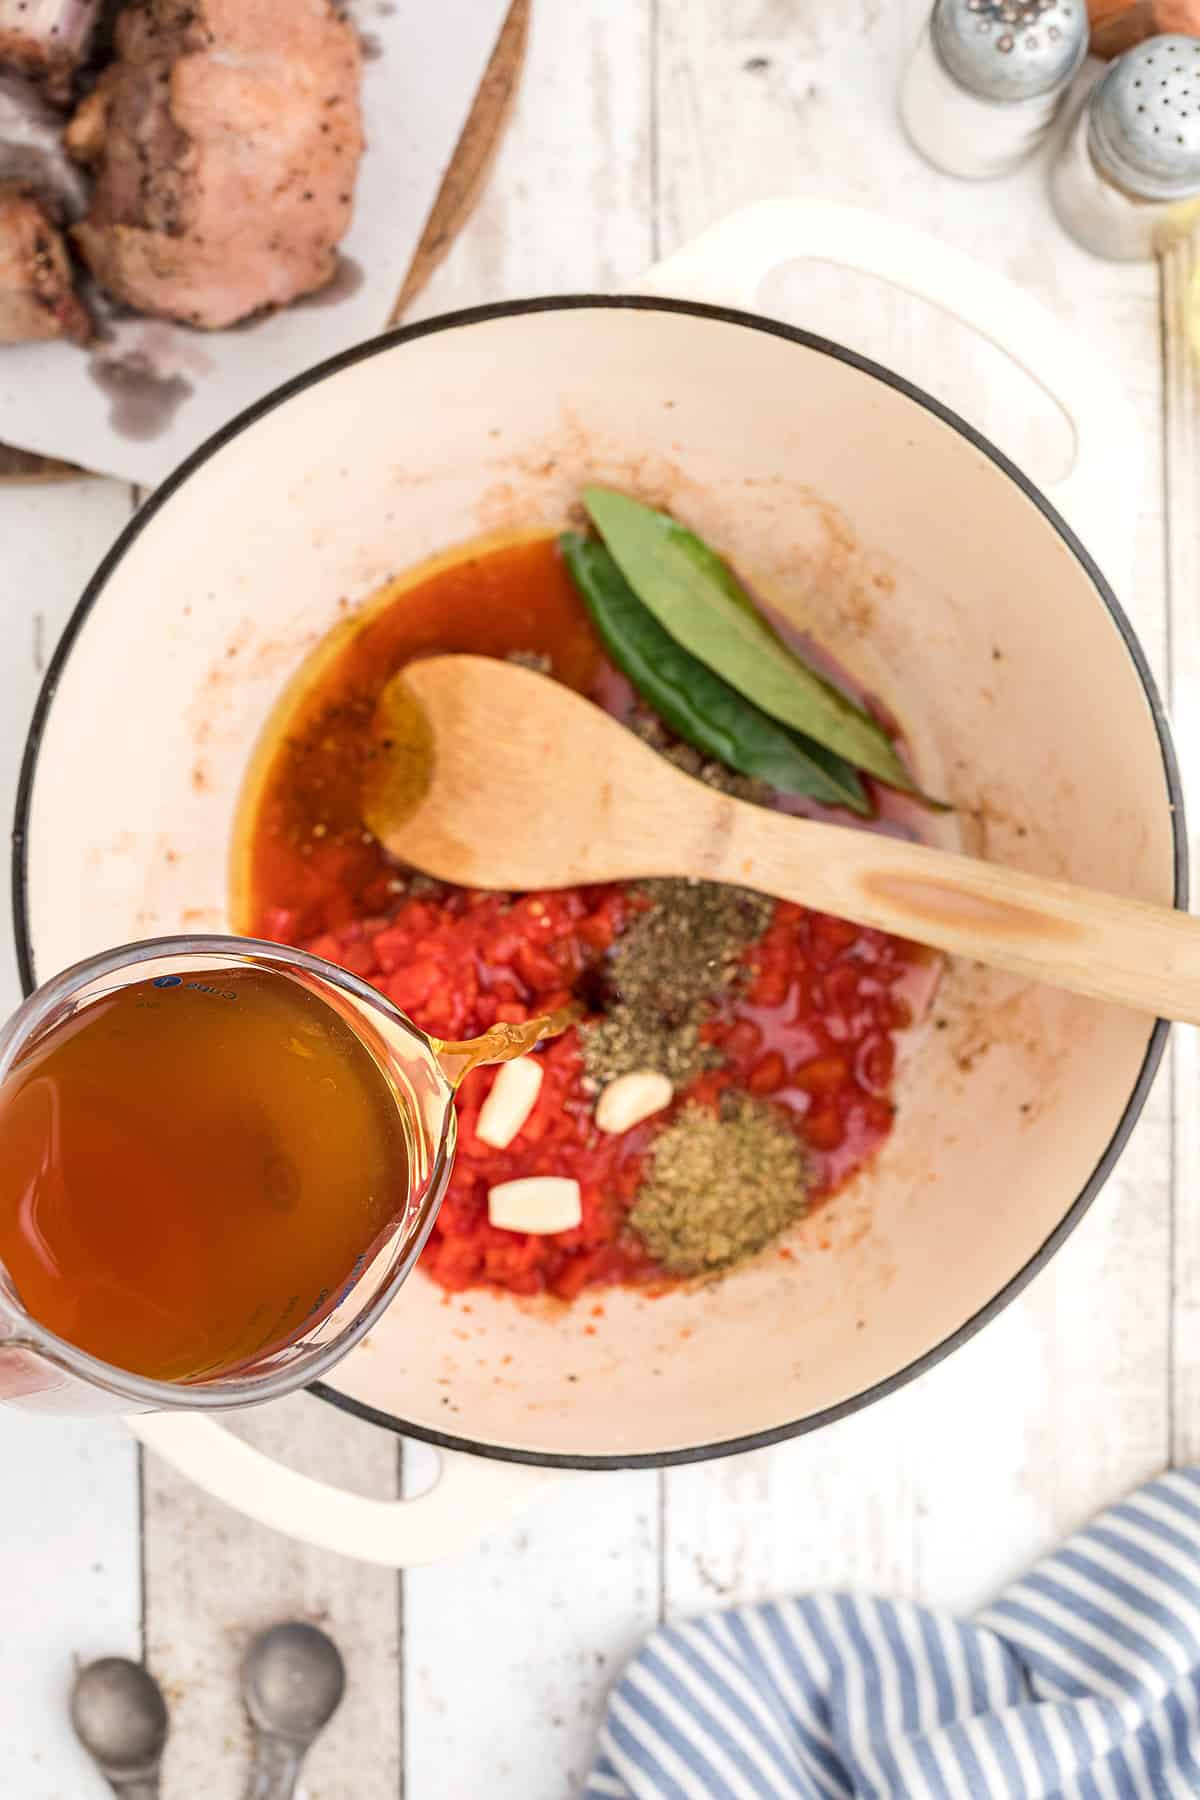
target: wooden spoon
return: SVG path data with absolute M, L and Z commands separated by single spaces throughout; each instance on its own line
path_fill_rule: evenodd
M 426 721 L 426 752 L 405 762 L 400 780 L 381 780 L 366 798 L 366 821 L 392 854 L 438 878 L 469 887 L 524 890 L 650 877 L 694 877 L 740 885 L 1072 991 L 1174 1019 L 1200 1023 L 1200 921 L 1180 912 L 1077 887 L 880 835 L 785 816 L 726 797 L 682 773 L 597 707 L 560 684 L 516 665 L 482 657 L 454 655 L 419 661 L 393 680 L 381 700 L 382 744 L 400 746 L 385 721 L 411 722 L 414 699 Z

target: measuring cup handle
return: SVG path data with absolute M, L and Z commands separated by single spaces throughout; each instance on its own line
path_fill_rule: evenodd
M 722 219 L 652 267 L 631 290 L 755 310 L 759 290 L 769 274 L 792 261 L 822 261 L 872 276 L 925 300 L 975 330 L 1020 366 L 1062 409 L 1074 433 L 1075 456 L 1069 473 L 1050 487 L 1051 497 L 1118 589 L 1132 574 L 1133 535 L 1142 483 L 1140 433 L 1125 396 L 1109 371 L 1109 353 L 1061 321 L 1045 304 L 997 270 L 899 218 L 819 198 L 783 195 L 761 200 Z
M 392 1568 L 418 1566 L 472 1550 L 487 1533 L 524 1509 L 565 1476 L 556 1471 L 440 1450 L 441 1473 L 433 1489 L 412 1500 L 377 1501 L 332 1487 L 274 1461 L 208 1417 L 193 1413 L 175 1412 L 135 1416 L 127 1420 L 136 1438 L 203 1490 L 248 1517 L 291 1537 L 352 1558 Z

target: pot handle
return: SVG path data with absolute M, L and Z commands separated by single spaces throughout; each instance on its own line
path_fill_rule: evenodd
M 413 1500 L 381 1501 L 346 1492 L 276 1462 L 210 1418 L 197 1413 L 167 1412 L 129 1417 L 127 1423 L 138 1440 L 207 1493 L 254 1520 L 295 1539 L 363 1561 L 391 1568 L 414 1567 L 471 1551 L 487 1533 L 521 1511 L 550 1486 L 565 1479 L 561 1472 L 439 1449 L 441 1473 L 433 1488 Z
M 777 195 L 727 216 L 651 268 L 633 290 L 752 309 L 763 280 L 774 270 L 794 260 L 821 260 L 882 279 L 956 316 L 1016 362 L 1062 409 L 1074 433 L 1074 456 L 1070 473 L 1051 488 L 1052 498 L 1116 586 L 1128 580 L 1132 572 L 1133 532 L 1141 489 L 1140 433 L 1122 393 L 1109 375 L 1101 351 L 1082 342 L 1045 305 L 1001 273 L 895 217 L 820 199 Z

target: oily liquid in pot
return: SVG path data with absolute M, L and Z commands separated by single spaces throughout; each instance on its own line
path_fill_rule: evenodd
M 285 1343 L 328 1311 L 382 1245 L 405 1206 L 410 1166 L 404 1116 L 384 1069 L 329 1003 L 281 971 L 216 968 L 145 980 L 96 998 L 29 1048 L 0 1089 L 0 1262 L 27 1312 L 56 1335 L 122 1370 L 163 1381 L 195 1380 L 240 1368 Z

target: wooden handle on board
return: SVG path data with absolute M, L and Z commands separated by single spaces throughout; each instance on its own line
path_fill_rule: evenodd
M 752 887 L 952 954 L 1169 1019 L 1200 1024 L 1200 920 L 1185 913 L 1019 872 L 978 860 L 864 832 L 804 821 L 789 830 L 777 816 L 738 802 L 728 802 L 727 827 L 719 832 L 704 872 L 712 878 Z

